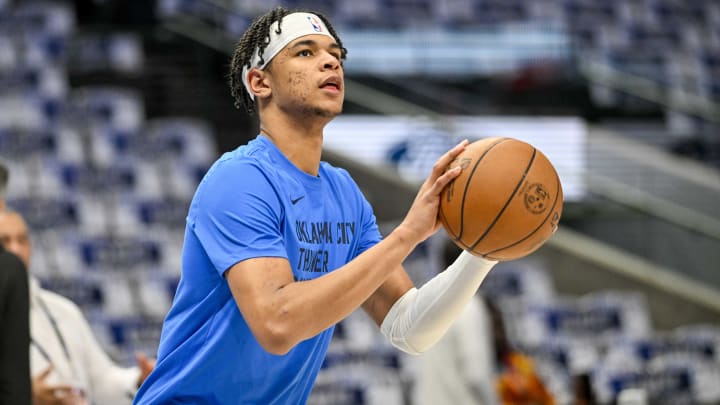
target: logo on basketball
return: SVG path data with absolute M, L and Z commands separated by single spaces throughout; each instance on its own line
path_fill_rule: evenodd
M 534 183 L 527 187 L 524 197 L 525 206 L 532 214 L 541 214 L 548 208 L 549 202 L 549 194 L 542 184 L 538 183 Z

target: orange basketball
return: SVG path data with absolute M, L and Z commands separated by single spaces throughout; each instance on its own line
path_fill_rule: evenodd
M 457 245 L 475 255 L 498 261 L 518 259 L 536 251 L 557 230 L 562 211 L 563 199 L 562 187 L 557 172 L 544 154 L 530 144 L 511 138 L 492 137 L 473 142 L 449 165 L 448 170 L 460 164 L 464 171 L 442 191 L 438 215 L 446 231 Z

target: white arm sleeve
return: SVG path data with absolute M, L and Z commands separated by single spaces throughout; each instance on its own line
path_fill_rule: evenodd
M 497 262 L 484 259 L 463 251 L 448 268 L 431 279 L 418 289 L 413 288 L 406 292 L 391 308 L 381 324 L 381 331 L 395 347 L 409 354 L 418 354 L 428 349 L 442 337 L 476 292 L 485 277 Z

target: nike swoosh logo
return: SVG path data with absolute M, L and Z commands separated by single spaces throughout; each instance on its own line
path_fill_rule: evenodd
M 295 199 L 291 199 L 291 203 L 294 205 L 305 197 L 306 196 L 301 196 Z

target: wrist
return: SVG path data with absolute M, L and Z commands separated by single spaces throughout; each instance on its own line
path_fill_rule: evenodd
M 401 245 L 406 246 L 411 250 L 421 241 L 417 239 L 417 235 L 413 232 L 408 227 L 401 223 L 393 230 L 391 234 Z
M 484 269 L 489 266 L 491 267 L 498 263 L 496 261 L 487 259 L 481 256 L 475 255 L 464 249 L 457 258 L 455 262 L 464 267 L 475 268 L 480 269 Z

